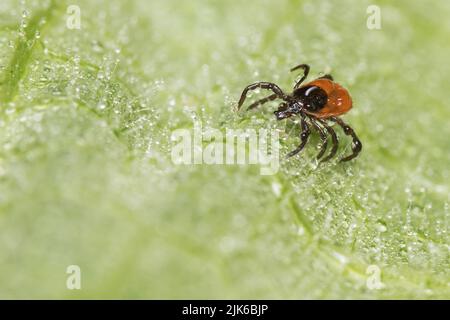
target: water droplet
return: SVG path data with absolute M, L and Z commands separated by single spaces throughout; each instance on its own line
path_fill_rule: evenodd
M 282 185 L 276 182 L 273 182 L 272 185 L 272 190 L 276 196 L 276 197 L 280 197 L 281 193 L 282 186 L 280 186 Z

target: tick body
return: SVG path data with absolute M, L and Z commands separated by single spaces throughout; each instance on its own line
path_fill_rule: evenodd
M 338 138 L 333 128 L 328 125 L 328 120 L 337 123 L 343 130 L 345 134 L 352 137 L 352 153 L 349 155 L 339 160 L 342 161 L 348 161 L 356 157 L 362 149 L 362 145 L 353 129 L 337 116 L 339 116 L 349 111 L 352 107 L 352 100 L 348 91 L 340 85 L 334 81 L 332 76 L 327 74 L 308 83 L 303 84 L 309 73 L 309 66 L 305 64 L 301 64 L 291 69 L 291 71 L 302 69 L 304 74 L 295 84 L 292 93 L 288 94 L 284 93 L 280 87 L 273 83 L 267 82 L 257 82 L 246 87 L 243 91 L 238 104 L 238 110 L 242 106 L 246 98 L 247 92 L 258 88 L 270 90 L 272 94 L 251 104 L 246 110 L 253 109 L 263 104 L 278 99 L 282 101 L 274 113 L 278 121 L 296 116 L 300 118 L 302 131 L 300 135 L 301 142 L 299 146 L 288 154 L 287 157 L 293 156 L 299 153 L 305 146 L 311 132 L 311 127 L 318 131 L 322 141 L 322 145 L 316 159 L 321 159 L 326 151 L 328 143 L 328 136 L 331 136 L 332 147 L 330 152 L 321 162 L 330 160 L 336 154 L 338 147 Z

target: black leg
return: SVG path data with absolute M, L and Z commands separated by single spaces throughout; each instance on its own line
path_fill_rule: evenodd
M 295 84 L 294 89 L 294 90 L 297 89 L 306 78 L 308 76 L 310 68 L 309 65 L 305 64 L 300 64 L 300 65 L 293 67 L 290 71 L 292 72 L 299 69 L 302 69 L 304 73 L 301 79 Z
M 301 122 L 302 130 L 300 137 L 301 138 L 301 142 L 299 146 L 294 150 L 288 153 L 286 157 L 287 158 L 291 157 L 297 154 L 303 149 L 307 142 L 308 138 L 310 134 L 310 130 L 308 125 L 303 114 L 301 114 L 302 118 Z
M 326 74 L 322 76 L 317 79 L 328 79 L 332 81 L 334 81 L 333 77 L 331 76 L 333 75 L 327 74 Z
M 265 98 L 259 100 L 250 105 L 247 109 L 248 110 L 250 110 L 256 108 L 258 106 L 270 101 L 272 101 L 278 98 L 278 96 L 277 94 L 273 94 Z
M 353 140 L 352 143 L 352 154 L 348 156 L 341 159 L 339 160 L 342 162 L 348 161 L 353 159 L 354 158 L 359 154 L 362 149 L 362 144 L 361 142 L 352 128 L 345 123 L 344 121 L 337 117 L 333 117 L 329 119 L 339 124 L 342 128 L 345 134 L 351 136 Z
M 257 89 L 258 88 L 266 89 L 270 90 L 280 98 L 286 101 L 289 99 L 288 97 L 276 84 L 268 82 L 258 82 L 247 86 L 243 91 L 240 98 L 238 105 L 238 111 L 246 99 L 246 96 L 248 92 L 248 91 Z
M 321 128 L 314 118 L 310 117 L 309 117 L 312 124 L 319 133 L 321 138 L 322 144 L 320 151 L 316 157 L 316 159 L 320 159 L 322 157 L 326 150 L 328 142 L 327 140 L 327 136 L 323 129 Z
M 332 149 L 327 157 L 321 160 L 321 162 L 324 162 L 330 160 L 336 154 L 338 147 L 338 139 L 336 134 L 334 130 L 323 120 L 318 119 L 318 120 L 325 128 L 331 136 L 332 140 Z

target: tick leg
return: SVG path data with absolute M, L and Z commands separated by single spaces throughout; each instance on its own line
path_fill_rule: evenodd
M 348 156 L 341 159 L 339 160 L 342 162 L 348 161 L 353 159 L 354 158 L 359 154 L 362 149 L 362 144 L 361 142 L 352 128 L 346 124 L 343 120 L 337 117 L 333 117 L 329 119 L 333 121 L 334 121 L 340 125 L 343 130 L 345 134 L 351 136 L 353 140 L 352 143 L 352 149 L 353 153 Z
M 301 142 L 299 146 L 294 150 L 288 153 L 286 157 L 287 158 L 291 157 L 297 154 L 303 149 L 307 142 L 308 138 L 310 134 L 310 130 L 308 125 L 305 119 L 305 117 L 306 116 L 302 115 L 301 125 L 302 127 L 302 131 L 300 136 L 301 140 Z
M 332 81 L 334 81 L 333 77 L 331 76 L 333 75 L 327 74 L 326 74 L 322 76 L 317 79 L 328 79 Z
M 302 69 L 304 73 L 301 79 L 295 84 L 294 89 L 294 90 L 297 89 L 306 78 L 308 76 L 310 68 L 309 65 L 305 64 L 300 64 L 300 65 L 293 67 L 290 71 L 292 72 L 299 69 Z
M 288 101 L 288 97 L 276 84 L 268 82 L 258 82 L 247 86 L 243 91 L 240 98 L 238 105 L 238 111 L 246 99 L 247 92 L 258 88 L 267 89 L 272 91 L 278 97 L 283 100 Z
M 320 159 L 322 157 L 326 150 L 328 142 L 327 140 L 327 136 L 323 129 L 322 129 L 316 121 L 315 119 L 310 117 L 310 120 L 312 124 L 319 133 L 321 138 L 322 144 L 320 151 L 316 157 L 316 159 Z
M 278 98 L 278 96 L 277 94 L 273 94 L 265 98 L 259 100 L 250 105 L 247 109 L 248 110 L 250 110 L 256 108 L 258 106 L 270 101 L 272 101 Z
M 338 147 L 338 139 L 336 134 L 334 130 L 323 120 L 317 119 L 324 127 L 328 132 L 331 136 L 332 140 L 332 149 L 329 154 L 328 156 L 321 160 L 321 162 L 324 162 L 329 160 L 336 154 Z

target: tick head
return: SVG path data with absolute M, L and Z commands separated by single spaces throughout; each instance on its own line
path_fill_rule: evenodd
M 294 96 L 305 109 L 315 112 L 321 109 L 326 105 L 328 97 L 325 91 L 321 88 L 317 86 L 311 85 L 313 86 L 306 86 L 298 88 L 294 93 Z

